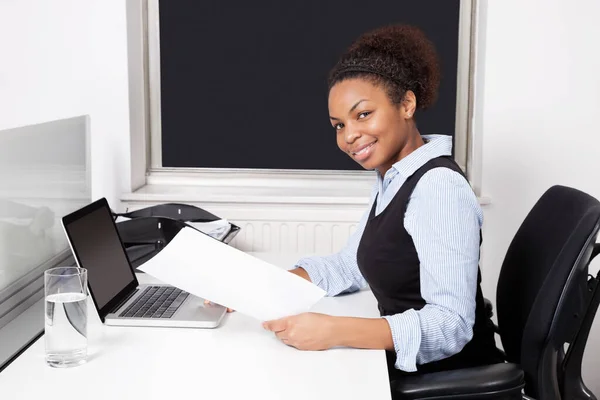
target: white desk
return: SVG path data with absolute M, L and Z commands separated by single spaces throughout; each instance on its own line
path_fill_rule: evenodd
M 32 399 L 56 400 L 85 399 L 98 400 L 129 399 L 255 399 L 291 400 L 298 399 L 391 399 L 384 350 L 337 349 L 315 352 L 300 351 L 283 344 L 270 332 L 264 330 L 259 321 L 235 312 L 226 316 L 218 329 L 188 329 L 103 326 L 91 305 L 88 324 L 89 354 L 88 362 L 82 366 L 66 369 L 55 369 L 45 365 L 43 336 L 0 374 L 0 398 L 9 400 Z M 369 290 L 349 295 L 322 299 L 312 311 L 347 316 L 378 317 L 375 299 Z M 298 258 L 294 255 L 282 255 L 254 254 L 277 265 L 288 267 Z M 149 277 L 140 276 L 142 282 Z

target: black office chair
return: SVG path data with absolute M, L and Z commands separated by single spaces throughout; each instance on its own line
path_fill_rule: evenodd
M 581 365 L 586 342 L 600 299 L 600 292 L 597 287 L 599 277 L 588 275 L 589 262 L 600 252 L 600 246 L 595 244 L 600 224 L 600 201 L 578 190 L 561 186 L 554 186 L 544 193 L 529 213 L 517 232 L 509 247 L 501 269 L 497 290 L 498 331 L 505 353 L 506 363 L 405 377 L 391 382 L 393 399 L 510 399 L 533 398 L 540 400 L 564 400 L 597 399 L 582 382 Z M 565 343 L 569 349 L 564 352 Z

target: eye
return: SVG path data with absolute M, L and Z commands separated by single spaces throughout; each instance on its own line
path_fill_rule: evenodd
M 367 116 L 371 114 L 371 112 L 369 111 L 364 111 L 366 112 L 362 112 L 358 114 L 358 119 L 362 119 L 367 117 Z
M 334 125 L 333 126 L 335 130 L 341 130 L 344 126 L 344 124 L 342 123 L 338 123 Z

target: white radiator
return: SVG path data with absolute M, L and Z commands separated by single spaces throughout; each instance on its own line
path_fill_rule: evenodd
M 305 222 L 245 220 L 247 221 L 232 221 L 242 228 L 236 237 L 232 240 L 231 245 L 244 251 L 255 252 L 317 254 L 327 254 L 338 251 L 344 246 L 348 238 L 355 228 L 356 223 L 344 223 L 321 221 Z
M 362 215 L 364 208 L 356 205 L 291 204 L 248 204 L 206 203 L 200 204 L 189 200 L 185 203 L 202 207 L 208 211 L 237 225 L 241 228 L 236 237 L 231 241 L 230 245 L 248 252 L 288 253 L 301 254 L 329 254 L 340 250 L 346 243 Z M 160 203 L 147 199 L 125 202 L 125 207 L 130 211 Z

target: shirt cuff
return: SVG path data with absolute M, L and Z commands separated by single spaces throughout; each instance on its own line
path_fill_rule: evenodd
M 324 280 L 319 267 L 314 265 L 310 263 L 309 259 L 301 259 L 296 263 L 296 267 L 300 267 L 304 269 L 307 273 L 312 283 L 324 290 L 327 289 L 321 286 Z
M 383 317 L 389 324 L 392 335 L 396 357 L 395 367 L 406 372 L 413 372 L 417 371 L 416 362 L 418 353 L 421 343 L 421 331 L 419 317 L 415 310 L 411 309 L 402 313 Z

